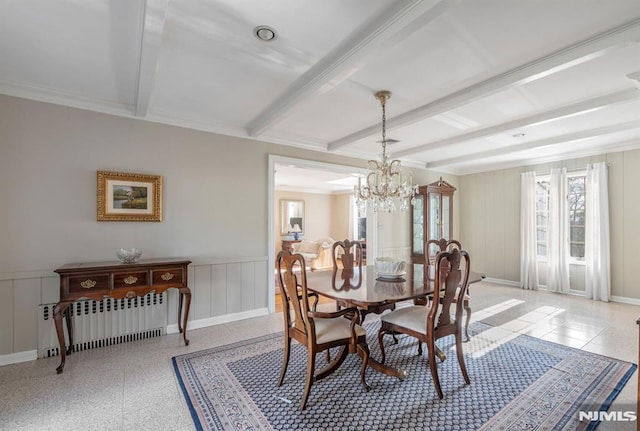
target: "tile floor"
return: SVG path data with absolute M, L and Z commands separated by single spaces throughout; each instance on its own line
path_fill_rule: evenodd
M 239 322 L 190 331 L 190 345 L 184 347 L 178 334 L 76 353 L 68 357 L 63 375 L 54 373 L 60 358 L 44 359 L 0 367 L 0 430 L 194 430 L 193 424 L 172 370 L 171 357 L 182 354 L 282 330 L 281 314 L 275 314 Z M 472 286 L 473 319 L 509 330 L 636 363 L 638 356 L 638 329 L 635 322 L 640 315 L 640 306 L 597 302 L 578 297 L 542 292 L 525 291 L 517 288 L 483 282 Z M 612 410 L 636 410 L 637 378 L 635 374 L 612 405 Z M 609 422 L 600 424 L 597 430 L 636 430 L 636 423 Z

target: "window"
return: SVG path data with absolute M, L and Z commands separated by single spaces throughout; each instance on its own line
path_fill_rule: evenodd
M 571 257 L 580 260 L 584 260 L 585 246 L 585 184 L 586 176 L 583 172 L 582 174 L 568 177 L 568 197 L 569 209 L 570 231 L 570 253 Z
M 576 260 L 584 260 L 585 242 L 585 196 L 586 190 L 585 188 L 586 172 L 578 172 L 568 175 L 567 181 L 567 195 L 569 215 L 570 233 L 570 257 Z M 549 203 L 549 177 L 543 176 L 537 177 L 536 190 L 536 220 L 537 242 L 537 254 L 539 258 L 547 258 Z
M 358 204 L 354 196 L 352 196 L 351 203 L 352 224 L 352 228 L 353 232 L 352 237 L 358 240 L 366 240 L 366 210 L 362 210 L 362 209 Z

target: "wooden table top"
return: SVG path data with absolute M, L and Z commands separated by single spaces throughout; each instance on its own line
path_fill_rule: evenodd
M 373 265 L 363 267 L 361 272 L 357 267 L 352 271 L 342 269 L 323 271 L 307 272 L 307 289 L 335 300 L 348 302 L 362 309 L 376 308 L 382 305 L 407 300 L 424 297 L 433 293 L 433 280 L 425 279 L 424 274 L 425 265 L 419 264 L 406 264 L 406 273 L 402 278 L 395 280 L 383 279 L 377 276 Z M 484 274 L 470 272 L 469 283 L 479 282 L 484 278 Z

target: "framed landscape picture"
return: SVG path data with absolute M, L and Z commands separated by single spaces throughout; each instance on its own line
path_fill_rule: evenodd
M 97 221 L 162 221 L 162 176 L 154 175 L 97 171 Z

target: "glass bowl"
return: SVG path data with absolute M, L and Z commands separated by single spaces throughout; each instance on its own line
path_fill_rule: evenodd
M 140 258 L 142 254 L 141 250 L 135 248 L 129 249 L 125 249 L 121 248 L 121 249 L 116 250 L 116 254 L 119 259 L 124 263 L 134 263 Z
M 381 257 L 375 259 L 375 268 L 376 272 L 380 275 L 405 275 L 405 262 L 399 259 L 391 257 Z

